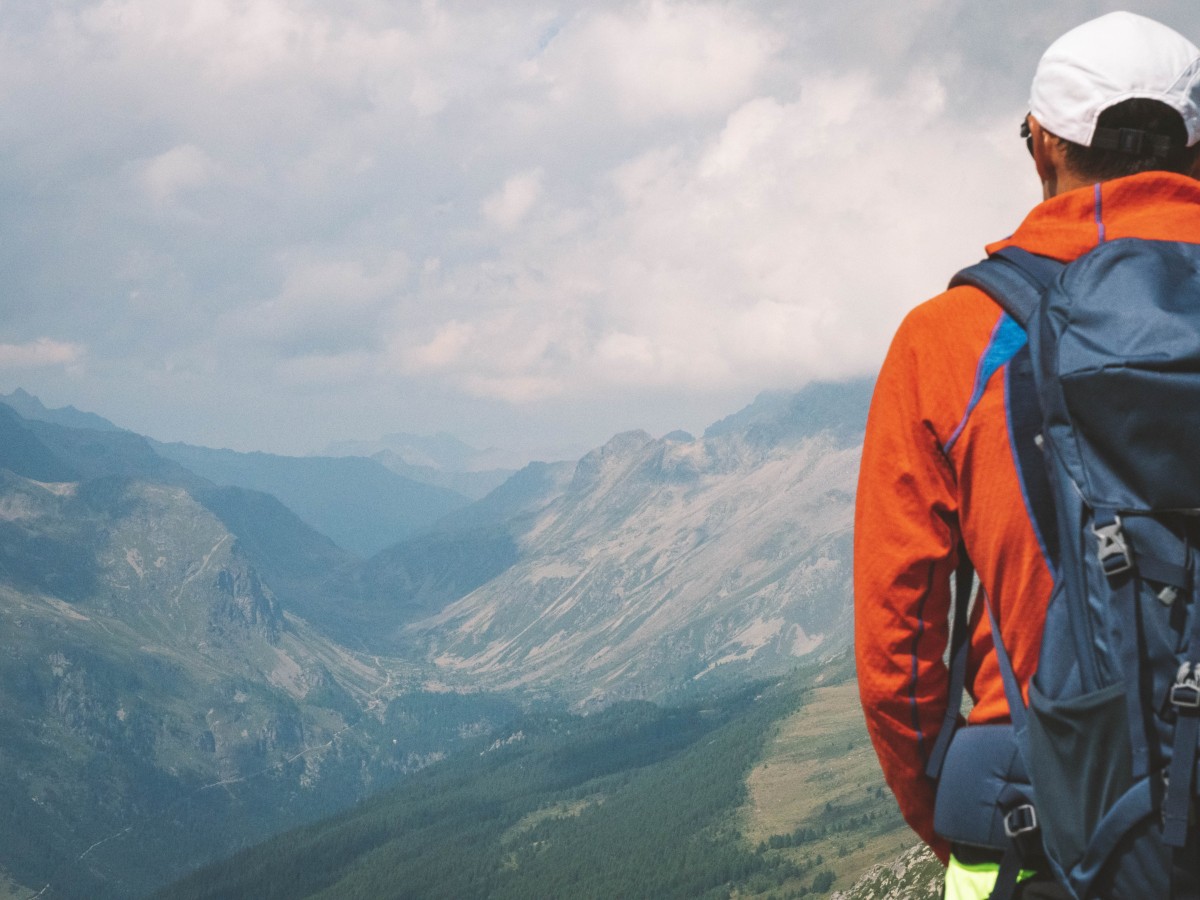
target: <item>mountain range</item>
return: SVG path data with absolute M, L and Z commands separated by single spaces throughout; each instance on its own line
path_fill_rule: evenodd
M 500 451 L 478 451 L 446 434 L 430 438 L 411 435 L 391 435 L 377 446 L 363 442 L 343 442 L 323 456 L 290 457 L 258 452 L 249 453 L 149 440 L 154 453 L 219 486 L 238 487 L 271 494 L 344 549 L 364 558 L 422 531 L 451 512 L 471 504 L 507 480 L 514 470 L 500 468 L 478 469 L 471 466 L 501 457 Z M 49 409 L 37 398 L 20 388 L 0 397 L 0 401 L 25 419 L 88 431 L 121 432 L 125 431 L 101 416 L 68 407 Z M 409 452 L 406 457 L 420 460 L 419 464 L 407 464 L 394 448 L 419 447 L 420 453 Z M 351 452 L 353 446 L 372 451 L 375 457 Z
M 655 440 L 643 432 L 624 433 L 581 459 L 562 495 L 512 527 L 518 557 L 514 565 L 435 615 L 410 624 L 403 631 L 448 679 L 500 689 L 548 689 L 577 703 L 605 703 L 624 698 L 657 698 L 686 690 L 699 680 L 740 680 L 785 672 L 795 660 L 819 649 L 831 652 L 844 646 L 849 629 L 850 539 L 861 427 L 831 428 L 826 422 L 834 412 L 863 421 L 869 384 L 817 385 L 781 403 L 771 396 L 746 410 L 738 421 L 720 423 L 699 440 L 677 435 Z
M 6 660 L 0 673 L 0 754 L 10 778 L 8 826 L 0 822 L 0 875 L 47 896 L 134 896 L 249 842 L 343 807 L 540 708 L 600 711 L 619 701 L 679 703 L 786 673 L 805 659 L 831 658 L 846 648 L 850 630 L 849 562 L 854 480 L 870 383 L 852 382 L 764 396 L 701 435 L 622 433 L 574 463 L 530 463 L 477 501 L 426 484 L 406 494 L 380 459 L 282 457 L 158 444 L 78 412 L 50 411 L 25 394 L 25 412 L 0 404 L 0 613 L 5 619 Z M 138 846 L 154 846 L 153 864 Z
M 429 436 L 396 432 L 384 436 L 377 441 L 337 441 L 328 446 L 324 455 L 336 457 L 349 456 L 370 457 L 398 474 L 417 481 L 446 488 L 477 501 L 502 484 L 525 462 L 515 454 L 492 448 L 480 450 L 445 432 Z
M 443 432 L 433 435 L 418 435 L 401 432 L 392 432 L 375 441 L 336 441 L 327 446 L 324 456 L 374 456 L 387 453 L 393 459 L 406 465 L 445 472 L 463 473 L 514 470 L 521 464 L 517 455 L 495 448 L 479 449 L 468 444 L 451 434 Z
M 447 514 L 470 504 L 470 499 L 458 492 L 401 475 L 376 460 L 362 457 L 293 457 L 212 449 L 177 443 L 154 444 L 155 453 L 218 485 L 244 488 L 272 495 L 343 548 L 365 558 L 431 526 Z

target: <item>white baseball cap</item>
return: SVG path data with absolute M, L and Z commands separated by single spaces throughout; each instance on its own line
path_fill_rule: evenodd
M 1188 147 L 1200 142 L 1200 49 L 1177 32 L 1154 20 L 1124 11 L 1110 13 L 1082 24 L 1057 39 L 1042 56 L 1033 79 L 1029 111 L 1052 134 L 1081 145 L 1092 146 L 1098 117 L 1105 109 L 1130 98 L 1145 98 L 1162 102 L 1180 113 L 1186 129 Z

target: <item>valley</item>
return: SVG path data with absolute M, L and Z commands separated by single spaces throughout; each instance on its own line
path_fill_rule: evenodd
M 315 882 L 287 880 L 283 896 L 382 896 L 372 860 L 420 866 L 426 892 L 395 896 L 529 896 L 569 876 L 574 896 L 802 896 L 850 887 L 873 866 L 894 859 L 913 843 L 883 788 L 867 744 L 846 654 L 850 626 L 849 571 L 854 479 L 868 384 L 815 385 L 796 395 L 767 395 L 699 437 L 622 434 L 575 463 L 531 463 L 477 501 L 453 501 L 436 519 L 365 558 L 317 527 L 329 525 L 303 498 L 305 471 L 320 472 L 320 500 L 336 519 L 360 505 L 363 481 L 336 458 L 310 461 L 163 447 L 83 413 L 47 410 L 35 398 L 20 398 L 28 418 L 0 405 L 0 761 L 11 775 L 0 789 L 8 823 L 0 822 L 0 871 L 7 873 L 14 897 L 146 897 L 199 865 L 214 865 L 200 880 L 182 881 L 177 896 L 204 896 L 188 884 L 236 884 L 224 896 L 268 896 L 249 886 L 262 868 L 256 851 L 219 861 L 289 828 L 301 827 L 267 856 L 305 846 L 316 858 L 332 860 Z M 673 863 L 640 882 L 611 882 L 605 853 L 621 857 L 643 852 L 627 842 L 638 827 L 656 821 L 657 853 Z M 469 883 L 454 860 L 463 839 L 487 840 Z M 404 862 L 386 838 L 397 826 L 419 843 L 421 862 Z M 262 488 L 286 484 L 291 504 Z

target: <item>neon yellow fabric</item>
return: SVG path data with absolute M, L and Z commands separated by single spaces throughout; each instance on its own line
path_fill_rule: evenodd
M 967 864 L 961 862 L 951 854 L 945 877 L 945 900 L 988 900 L 995 885 L 999 867 L 998 863 L 989 863 Z M 1017 881 L 1022 881 L 1034 875 L 1033 871 L 1021 870 Z

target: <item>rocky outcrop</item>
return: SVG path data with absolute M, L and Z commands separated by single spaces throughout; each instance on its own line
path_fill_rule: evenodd
M 918 845 L 891 862 L 875 866 L 866 873 L 848 890 L 834 892 L 829 900 L 932 900 L 943 895 L 944 868 L 926 846 Z
M 225 636 L 231 633 L 242 633 L 252 631 L 274 645 L 278 644 L 280 632 L 283 626 L 283 617 L 278 603 L 269 588 L 264 587 L 255 569 L 244 566 L 222 567 L 217 573 L 215 601 L 210 611 L 208 623 L 209 634 Z

